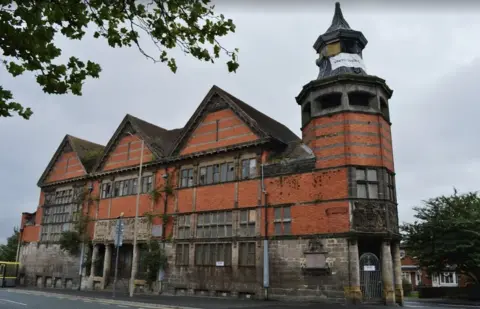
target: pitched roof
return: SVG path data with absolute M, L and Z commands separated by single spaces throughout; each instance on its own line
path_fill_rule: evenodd
M 95 171 L 99 169 L 114 146 L 119 137 L 130 124 L 133 129 L 145 142 L 145 146 L 149 148 L 156 157 L 165 157 L 169 155 L 173 142 L 176 138 L 181 130 L 179 129 L 168 130 L 131 115 L 127 114 L 109 141 L 95 167 L 94 168 Z
M 82 139 L 69 135 L 67 135 L 67 139 L 68 138 L 73 149 L 77 154 L 80 160 L 87 172 L 87 173 L 91 171 L 95 164 L 102 154 L 105 147 L 102 145 L 98 144 Z
M 126 115 L 132 123 L 139 128 L 142 133 L 151 140 L 151 145 L 164 156 L 168 155 L 171 148 L 173 142 L 179 134 L 182 128 L 170 130 L 168 130 L 133 116 L 129 114 Z
M 215 88 L 226 96 L 231 100 L 242 110 L 264 131 L 274 138 L 286 144 L 291 142 L 300 140 L 300 138 L 287 127 L 281 123 L 264 114 L 253 107 L 220 88 L 214 85 Z
M 82 139 L 67 134 L 63 139 L 49 163 L 38 181 L 37 185 L 41 186 L 44 182 L 53 166 L 60 156 L 64 148 L 66 148 L 68 144 L 77 155 L 86 172 L 87 173 L 91 172 L 96 162 L 101 155 L 103 151 L 104 146 Z
M 272 139 L 285 144 L 295 141 L 299 141 L 301 139 L 284 125 L 280 123 L 259 111 L 250 105 L 237 98 L 214 84 L 204 99 L 178 136 L 172 148 L 172 151 L 178 151 L 186 140 L 189 131 L 194 128 L 195 124 L 199 121 L 201 115 L 205 110 L 210 100 L 214 95 L 218 95 L 257 135 L 264 139 Z

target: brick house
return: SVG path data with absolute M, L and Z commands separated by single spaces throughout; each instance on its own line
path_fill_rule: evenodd
M 337 3 L 331 26 L 316 41 L 314 47 L 318 54 L 319 76 L 303 87 L 296 99 L 302 114 L 302 138 L 255 108 L 216 86 L 211 88 L 189 120 L 182 128 L 169 130 L 127 114 L 107 144 L 103 146 L 68 135 L 63 139 L 38 182 L 41 192 L 36 213 L 22 215 L 21 281 L 26 284 L 91 289 L 111 289 L 116 255 L 113 239 L 116 218 L 123 214 L 125 225 L 123 246 L 119 250 L 118 287 L 134 286 L 138 289 L 144 287 L 139 245 L 134 250 L 133 241 L 137 193 L 139 189 L 137 232 L 138 245 L 155 238 L 164 246 L 168 256 L 168 267 L 160 277 L 162 293 L 175 294 L 249 296 L 257 298 L 342 299 L 353 301 L 383 301 L 388 304 L 403 301 L 394 167 L 388 102 L 393 92 L 381 78 L 366 73 L 361 54 L 368 41 L 361 32 L 351 29 Z M 62 232 L 72 230 L 79 211 L 93 220 L 88 227 L 90 241 L 84 250 L 92 263 L 87 267 L 80 267 L 80 256 L 70 256 L 59 248 L 58 242 Z M 137 178 L 142 160 L 141 182 Z M 146 214 L 158 214 L 151 221 Z
M 454 269 L 445 269 L 445 271 L 441 273 L 436 273 L 431 275 L 428 275 L 427 271 L 419 266 L 419 261 L 414 257 L 408 254 L 408 248 L 403 247 L 400 249 L 401 257 L 402 279 L 405 280 L 411 284 L 414 291 L 420 286 L 433 287 L 461 287 L 466 286 L 468 279 L 455 271 Z

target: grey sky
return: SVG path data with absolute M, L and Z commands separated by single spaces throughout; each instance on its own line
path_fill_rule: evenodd
M 213 84 L 217 85 L 286 125 L 300 136 L 300 110 L 294 99 L 304 85 L 317 76 L 316 55 L 312 46 L 318 36 L 328 28 L 334 11 L 334 0 L 327 4 L 307 7 L 310 2 L 303 2 L 296 8 L 284 4 L 276 7 L 270 2 L 262 7 L 244 6 L 226 7 L 223 1 L 216 8 L 236 22 L 237 32 L 222 40 L 227 47 L 240 47 L 240 68 L 237 74 L 228 74 L 223 62 L 213 65 L 197 61 L 178 53 L 177 62 L 179 69 L 175 75 L 164 65 L 150 63 L 135 49 L 112 49 L 102 40 L 87 39 L 81 42 L 58 40 L 65 56 L 73 55 L 98 62 L 102 65 L 103 71 L 99 80 L 90 80 L 85 84 L 83 97 L 44 95 L 29 74 L 12 80 L 0 69 L 0 79 L 3 85 L 14 91 L 17 99 L 34 109 L 34 115 L 28 122 L 20 118 L 0 119 L 0 135 L 3 148 L 0 154 L 0 184 L 2 200 L 0 204 L 0 242 L 10 235 L 13 227 L 19 224 L 21 211 L 34 211 L 38 205 L 39 191 L 36 182 L 66 133 L 105 145 L 127 112 L 165 128 L 176 128 L 184 125 Z M 344 1 L 341 8 L 351 27 L 363 32 L 369 41 L 364 53 L 367 72 L 384 78 L 395 92 L 390 102 L 400 219 L 407 222 L 412 219 L 411 207 L 420 204 L 421 200 L 441 194 L 450 194 L 454 185 L 461 191 L 477 190 L 480 179 L 480 148 L 472 137 L 480 129 L 478 99 L 480 95 L 480 58 L 480 44 L 471 39 L 480 33 L 480 11 L 477 7 L 457 13 L 454 7 L 445 7 L 425 15 L 425 8 L 382 7 L 380 3 L 364 7 Z

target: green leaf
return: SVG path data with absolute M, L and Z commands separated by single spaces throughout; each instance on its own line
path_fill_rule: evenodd
M 228 58 L 227 64 L 229 72 L 235 72 L 238 68 L 237 56 L 238 48 L 232 52 L 218 43 L 218 39 L 236 31 L 232 19 L 226 19 L 224 15 L 215 13 L 215 6 L 211 5 L 209 0 L 175 0 L 153 1 L 147 6 L 139 1 L 128 1 L 121 5 L 114 1 L 93 0 L 89 1 L 24 1 L 0 0 L 0 32 L 2 36 L 0 47 L 3 53 L 3 60 L 5 70 L 15 78 L 29 70 L 36 78 L 37 83 L 46 94 L 82 94 L 83 85 L 88 79 L 100 77 L 101 69 L 99 64 L 64 55 L 54 39 L 60 35 L 72 40 L 82 40 L 87 30 L 93 32 L 93 38 L 102 39 L 111 47 L 135 46 L 142 55 L 154 62 L 164 62 L 174 74 L 178 69 L 175 59 L 169 56 L 170 50 L 176 48 L 197 60 L 214 62 L 222 54 Z M 32 114 L 31 108 L 24 108 L 20 102 L 13 101 L 12 93 L 0 87 L 0 117 L 11 117 L 16 114 L 28 120 Z M 139 42 L 150 41 L 157 49 L 145 48 Z M 158 50 L 159 54 L 149 54 L 145 50 Z M 149 40 L 140 40 L 141 35 Z M 68 62 L 61 61 L 67 56 Z

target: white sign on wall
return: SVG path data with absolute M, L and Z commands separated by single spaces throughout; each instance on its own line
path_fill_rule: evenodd
M 366 71 L 366 69 L 362 58 L 358 54 L 344 53 L 340 53 L 335 56 L 329 58 L 331 64 L 332 70 L 332 71 L 340 67 L 351 67 L 360 68 Z
M 216 261 L 216 266 L 218 266 L 223 267 L 224 265 L 224 261 Z
M 375 271 L 376 269 L 375 265 L 364 265 L 364 271 Z

